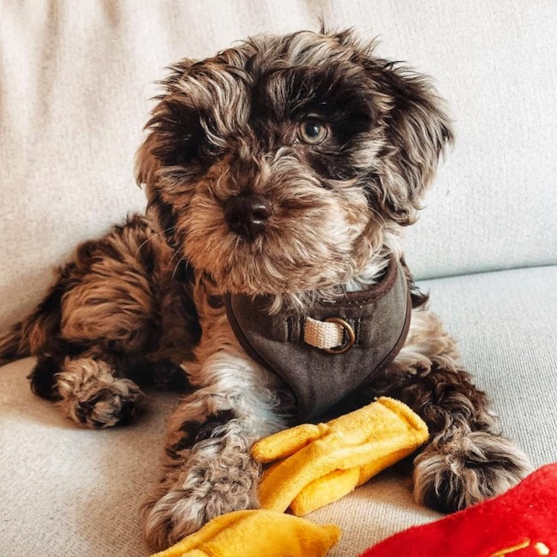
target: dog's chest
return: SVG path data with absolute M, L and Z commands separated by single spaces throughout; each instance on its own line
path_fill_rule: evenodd
M 334 302 L 317 302 L 303 315 L 287 310 L 269 316 L 269 300 L 264 297 L 253 298 L 237 295 L 224 297 L 229 321 L 239 342 L 249 355 L 260 364 L 279 375 L 295 394 L 299 419 L 311 419 L 321 414 L 364 385 L 379 371 L 391 363 L 404 344 L 410 323 L 411 307 L 409 292 L 402 268 L 393 259 L 383 280 L 366 291 L 348 293 Z

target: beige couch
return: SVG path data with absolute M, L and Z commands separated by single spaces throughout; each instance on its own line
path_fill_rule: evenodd
M 441 171 L 418 224 L 409 233 L 407 248 L 409 262 L 425 288 L 431 290 L 432 304 L 461 343 L 464 362 L 491 396 L 510 436 L 515 437 L 537 465 L 557 460 L 557 63 L 557 4 L 552 0 L 405 0 L 281 0 L 69 1 L 0 1 L 0 330 L 15 322 L 38 301 L 50 281 L 51 265 L 61 263 L 77 242 L 103 232 L 112 223 L 144 205 L 143 193 L 133 183 L 133 160 L 156 88 L 153 82 L 164 75 L 164 66 L 184 56 L 203 57 L 250 34 L 318 27 L 320 16 L 333 28 L 354 27 L 366 38 L 380 37 L 379 53 L 403 61 L 435 77 L 438 89 L 450 102 L 457 132 L 457 145 Z M 25 378 L 33 363 L 29 358 L 0 369 L 0 556 L 139 556 L 148 554 L 142 541 L 138 509 L 147 485 L 157 479 L 158 458 L 162 450 L 165 419 L 177 401 L 173 394 L 152 394 L 148 411 L 129 427 L 100 432 L 81 429 L 62 417 L 53 406 L 31 395 Z M 391 469 L 344 499 L 309 516 L 314 521 L 339 523 L 345 534 L 330 556 L 354 557 L 371 544 L 406 527 L 440 516 L 412 502 L 409 473 Z

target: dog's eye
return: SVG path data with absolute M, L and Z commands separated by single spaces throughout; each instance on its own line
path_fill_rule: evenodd
M 299 134 L 302 141 L 308 144 L 318 144 L 322 142 L 326 138 L 328 134 L 328 130 L 327 126 L 316 120 L 311 119 L 305 121 L 300 124 L 299 130 Z

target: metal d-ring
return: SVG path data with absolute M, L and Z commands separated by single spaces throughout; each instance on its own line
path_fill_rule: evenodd
M 348 352 L 354 345 L 356 340 L 356 336 L 354 330 L 350 324 L 343 319 L 336 317 L 330 317 L 325 319 L 325 322 L 329 322 L 334 323 L 341 325 L 348 335 L 348 340 L 344 344 L 337 347 L 331 348 L 323 348 L 327 353 L 334 354 L 342 354 Z

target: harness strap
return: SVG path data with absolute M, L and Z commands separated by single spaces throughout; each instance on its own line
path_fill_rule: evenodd
M 411 314 L 411 301 L 406 279 L 400 262 L 392 258 L 381 281 L 362 291 L 348 292 L 332 301 L 314 301 L 303 316 L 286 308 L 275 314 L 269 312 L 271 298 L 266 296 L 224 295 L 224 301 L 229 321 L 240 344 L 255 361 L 280 376 L 296 397 L 297 420 L 316 417 L 368 383 L 376 373 L 388 366 L 400 351 L 408 333 Z
M 305 317 L 304 342 L 319 349 L 332 349 L 341 346 L 344 342 L 344 327 L 340 324 L 336 322 L 316 320 L 310 317 Z

